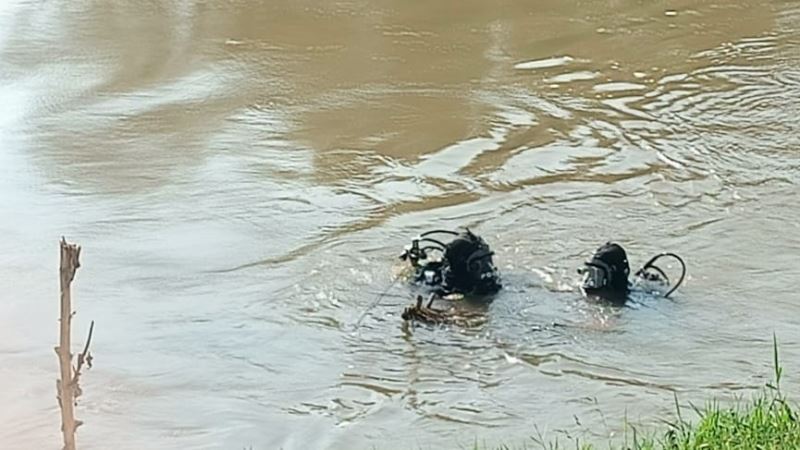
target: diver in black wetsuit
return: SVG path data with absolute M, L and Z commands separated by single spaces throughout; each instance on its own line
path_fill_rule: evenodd
M 595 252 L 579 271 L 583 276 L 581 288 L 584 293 L 593 297 L 597 297 L 617 303 L 624 303 L 633 285 L 629 280 L 630 268 L 626 252 L 619 244 L 608 242 L 599 248 Z M 663 296 L 668 297 L 679 287 L 685 278 L 686 266 L 682 258 L 673 253 L 660 253 L 652 258 L 635 273 L 636 281 L 644 281 L 655 282 L 671 288 Z M 682 271 L 680 278 L 674 286 L 670 286 L 670 281 L 666 273 L 654 263 L 662 257 L 671 257 L 677 259 L 681 265 Z
M 433 230 L 422 234 L 412 241 L 411 245 L 407 247 L 401 256 L 402 259 L 410 262 L 415 271 L 414 281 L 420 284 L 432 287 L 434 293 L 443 296 L 454 294 L 473 295 L 492 295 L 501 289 L 500 275 L 492 260 L 494 253 L 483 239 L 467 229 L 463 233 L 447 230 Z M 449 242 L 445 243 L 433 237 L 436 235 L 449 235 L 455 237 Z

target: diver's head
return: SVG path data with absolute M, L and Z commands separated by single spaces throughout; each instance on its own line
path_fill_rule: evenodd
M 446 262 L 445 280 L 445 288 L 454 291 L 466 294 L 476 294 L 480 295 L 493 294 L 501 288 L 500 277 L 492 259 L 494 253 L 483 239 L 467 229 L 446 245 L 444 253 L 444 258 Z
M 622 246 L 609 242 L 598 248 L 595 252 L 579 271 L 583 275 L 582 290 L 588 294 L 618 300 L 624 299 L 629 290 L 628 277 L 630 269 L 626 253 Z

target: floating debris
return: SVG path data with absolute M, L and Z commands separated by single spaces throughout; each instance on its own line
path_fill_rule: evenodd
M 567 65 L 575 60 L 570 56 L 565 55 L 563 56 L 557 56 L 549 58 L 522 62 L 515 64 L 513 68 L 520 70 L 529 70 L 544 69 Z
M 443 325 L 453 325 L 465 327 L 472 327 L 484 324 L 487 320 L 485 315 L 481 313 L 459 310 L 454 307 L 443 309 L 434 308 L 433 305 L 436 295 L 432 294 L 429 299 L 427 305 L 423 305 L 423 296 L 417 295 L 416 304 L 405 308 L 401 316 L 406 321 L 416 321 L 430 324 Z

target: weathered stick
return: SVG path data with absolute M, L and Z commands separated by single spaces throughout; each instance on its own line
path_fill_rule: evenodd
M 446 310 L 433 308 L 433 303 L 436 297 L 434 294 L 430 296 L 427 306 L 423 306 L 423 297 L 418 295 L 416 300 L 416 304 L 405 308 L 401 316 L 406 321 L 416 321 L 430 324 L 445 325 L 454 325 L 466 327 L 478 326 L 486 322 L 486 318 L 484 314 L 466 311 L 459 311 L 452 307 Z
M 73 315 L 71 301 L 71 284 L 74 278 L 76 270 L 80 267 L 79 259 L 81 248 L 76 245 L 67 243 L 63 237 L 60 243 L 60 289 L 61 293 L 60 304 L 60 336 L 59 345 L 55 350 L 59 357 L 60 371 L 60 378 L 57 382 L 57 391 L 62 420 L 62 429 L 64 444 L 64 450 L 75 450 L 75 432 L 80 423 L 75 419 L 74 412 L 75 400 L 80 394 L 80 389 L 77 382 L 80 375 L 80 367 L 85 359 L 90 366 L 91 357 L 88 353 L 88 341 L 79 363 L 78 369 L 73 370 L 71 348 L 71 321 Z M 93 328 L 93 321 L 89 336 L 90 341 Z

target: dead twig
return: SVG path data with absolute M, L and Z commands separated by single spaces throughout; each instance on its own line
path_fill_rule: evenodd
M 89 348 L 93 333 L 94 325 L 94 321 L 91 321 L 87 339 L 82 353 L 78 354 L 77 367 L 74 369 L 73 378 L 71 382 L 75 389 L 75 398 L 77 399 L 82 393 L 79 383 L 82 368 L 85 362 L 88 369 L 92 369 L 92 364 L 93 356 L 89 352 Z M 80 420 L 76 426 L 76 427 L 80 425 Z
M 75 371 L 76 375 L 79 375 L 82 366 L 85 362 L 90 370 L 92 366 L 92 357 L 88 350 L 90 346 L 93 333 L 94 325 L 94 321 L 91 321 L 89 330 L 86 342 L 82 353 L 78 355 L 78 363 L 77 367 Z
M 87 340 L 82 353 L 78 355 L 77 367 L 73 367 L 72 363 L 71 342 L 71 322 L 74 315 L 71 303 L 71 284 L 80 265 L 80 257 L 81 247 L 69 243 L 62 237 L 60 244 L 61 253 L 60 264 L 60 322 L 59 345 L 55 349 L 59 358 L 60 378 L 57 382 L 57 394 L 62 420 L 62 431 L 64 443 L 64 450 L 76 450 L 75 432 L 81 422 L 75 419 L 74 408 L 77 398 L 82 394 L 78 383 L 82 368 L 85 363 L 91 369 L 92 357 L 89 351 L 94 325 L 92 320 Z
M 433 303 L 436 298 L 435 294 L 430 295 L 427 305 L 423 305 L 423 296 L 417 295 L 416 304 L 405 308 L 401 316 L 405 321 L 416 321 L 430 324 L 443 325 L 453 325 L 465 327 L 471 327 L 478 326 L 486 322 L 486 317 L 483 313 L 459 310 L 453 307 L 446 309 L 433 308 Z

